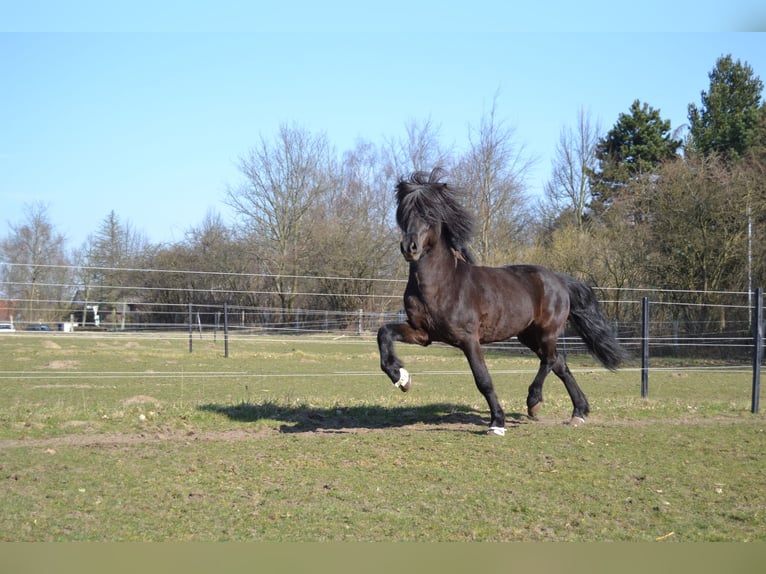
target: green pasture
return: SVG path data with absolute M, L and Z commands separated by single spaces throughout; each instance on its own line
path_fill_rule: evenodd
M 570 356 L 570 366 L 590 401 L 593 413 L 584 427 L 566 426 L 572 406 L 562 384 L 553 376 L 547 381 L 541 421 L 531 422 L 524 414 L 526 389 L 538 365 L 534 358 L 490 350 L 486 356 L 510 424 L 504 438 L 485 435 L 489 415 L 461 353 L 447 347 L 397 347 L 413 377 L 413 390 L 403 395 L 379 370 L 375 337 L 233 337 L 226 359 L 222 340 L 195 339 L 192 354 L 182 334 L 155 335 L 15 333 L 0 337 L 0 541 L 128 541 L 213 540 L 303 541 L 602 540 L 653 541 L 766 541 L 766 419 L 750 413 L 751 373 L 749 367 L 678 360 L 652 361 L 649 399 L 640 399 L 640 374 L 635 363 L 616 373 L 607 372 L 586 356 Z

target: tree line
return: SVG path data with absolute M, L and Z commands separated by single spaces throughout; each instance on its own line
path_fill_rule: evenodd
M 466 148 L 459 152 L 443 143 L 438 125 L 430 119 L 406 123 L 401 137 L 377 143 L 361 140 L 339 155 L 326 135 L 285 123 L 271 136 L 264 135 L 239 161 L 240 182 L 225 189 L 223 200 L 232 209 L 236 219 L 228 222 L 212 211 L 176 244 L 153 244 L 112 211 L 81 247 L 70 251 L 42 205 L 29 205 L 24 221 L 10 222 L 8 234 L 0 240 L 0 298 L 11 302 L 17 320 L 52 322 L 67 316 L 73 307 L 96 303 L 103 312 L 120 313 L 127 304 L 150 322 L 184 322 L 184 304 L 265 308 L 277 314 L 303 309 L 390 311 L 397 307 L 401 285 L 385 280 L 406 278 L 406 266 L 399 255 L 398 235 L 393 216 L 393 189 L 399 176 L 441 165 L 450 173 L 450 181 L 463 188 L 477 223 L 473 248 L 481 264 L 540 263 L 602 287 L 649 287 L 692 292 L 700 302 L 714 302 L 718 291 L 747 291 L 766 282 L 766 106 L 762 100 L 763 83 L 750 66 L 728 55 L 717 59 L 699 103 L 688 105 L 688 130 L 674 129 L 657 108 L 636 99 L 606 132 L 581 108 L 574 123 L 561 129 L 550 176 L 541 198 L 530 198 L 524 180 L 532 163 L 511 126 L 500 117 L 496 103 L 468 131 Z M 677 313 L 705 328 L 728 320 L 691 306 Z M 617 318 L 622 311 L 617 303 L 607 310 Z

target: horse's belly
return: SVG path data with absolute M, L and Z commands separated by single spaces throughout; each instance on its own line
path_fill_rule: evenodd
M 517 324 L 507 325 L 509 324 L 498 325 L 480 330 L 479 337 L 481 343 L 490 343 L 508 340 L 524 330 L 529 324 L 530 324 L 529 322 L 525 324 Z

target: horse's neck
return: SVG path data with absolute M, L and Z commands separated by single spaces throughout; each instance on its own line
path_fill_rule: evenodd
M 441 240 L 423 257 L 416 262 L 410 264 L 410 282 L 414 282 L 423 295 L 445 288 L 451 288 L 451 279 L 459 264 L 465 263 L 463 257 L 448 246 Z

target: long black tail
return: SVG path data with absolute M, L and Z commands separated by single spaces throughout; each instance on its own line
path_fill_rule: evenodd
M 622 362 L 628 358 L 628 354 L 615 337 L 611 328 L 604 315 L 599 302 L 593 290 L 587 285 L 567 275 L 559 274 L 566 284 L 569 292 L 570 300 L 570 314 L 569 318 L 591 353 L 608 369 L 615 370 Z

